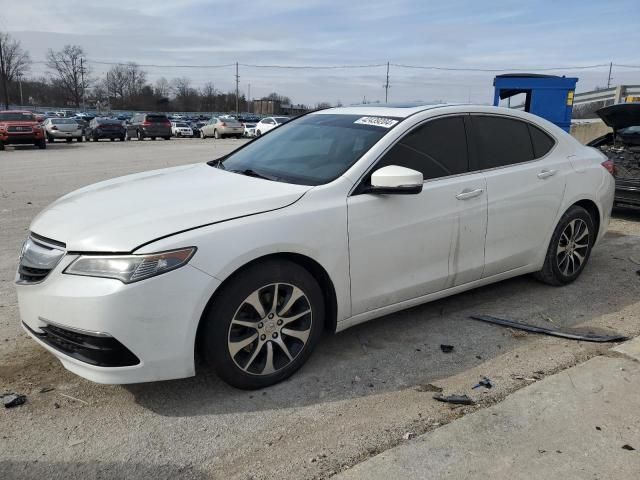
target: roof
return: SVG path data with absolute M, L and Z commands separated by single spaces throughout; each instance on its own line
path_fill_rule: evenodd
M 2 110 L 0 113 L 26 113 L 31 114 L 34 113 L 28 110 Z
M 364 104 L 345 107 L 340 107 L 325 109 L 313 113 L 316 114 L 343 114 L 360 115 L 381 116 L 399 118 L 405 118 L 416 113 L 423 111 L 437 108 L 453 106 L 458 104 L 433 104 L 410 103 L 406 104 Z

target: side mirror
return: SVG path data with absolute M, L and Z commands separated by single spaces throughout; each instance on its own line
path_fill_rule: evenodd
M 366 193 L 381 194 L 417 194 L 421 192 L 423 187 L 423 177 L 422 173 L 408 168 L 394 165 L 390 165 L 379 169 L 373 172 L 371 176 L 371 186 L 366 191 Z

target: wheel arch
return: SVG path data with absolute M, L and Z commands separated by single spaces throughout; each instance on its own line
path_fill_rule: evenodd
M 314 278 L 322 289 L 324 300 L 326 316 L 324 328 L 326 332 L 335 333 L 337 325 L 337 296 L 334 284 L 326 270 L 320 263 L 308 256 L 302 254 L 290 252 L 279 252 L 258 257 L 242 265 L 226 277 L 211 296 L 204 309 L 200 317 L 195 339 L 195 351 L 197 352 L 200 348 L 201 329 L 204 324 L 204 320 L 223 287 L 231 281 L 239 274 L 243 271 L 265 261 L 276 259 L 287 260 L 297 264 L 306 269 Z
M 579 206 L 585 209 L 589 213 L 595 224 L 596 238 L 598 237 L 600 231 L 600 227 L 602 219 L 600 210 L 596 203 L 592 200 L 588 199 L 584 199 L 577 201 L 568 207 L 567 210 L 573 206 Z

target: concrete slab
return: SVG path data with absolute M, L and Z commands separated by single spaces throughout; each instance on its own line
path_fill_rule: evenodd
M 612 350 L 623 354 L 636 360 L 640 361 L 640 336 L 635 338 L 617 346 L 612 349 Z
M 558 478 L 565 480 L 613 478 L 635 480 L 640 476 L 640 394 L 640 364 L 629 359 L 621 358 L 596 357 L 582 364 L 549 377 L 515 393 L 501 403 L 462 418 L 410 442 L 383 453 L 340 474 L 337 479 L 465 479 L 475 478 L 522 479 Z M 629 444 L 634 450 L 624 449 Z

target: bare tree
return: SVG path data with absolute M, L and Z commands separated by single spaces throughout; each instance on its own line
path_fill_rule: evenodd
M 130 97 L 134 97 L 139 95 L 142 89 L 146 84 L 146 72 L 139 67 L 136 63 L 130 62 L 125 66 L 126 72 L 126 80 L 127 95 Z
M 125 67 L 121 65 L 114 65 L 107 71 L 104 82 L 104 86 L 108 97 L 111 98 L 124 100 L 127 86 L 127 71 Z
M 31 61 L 28 53 L 22 49 L 20 42 L 14 39 L 8 34 L 0 33 L 0 78 L 2 85 L 5 108 L 9 109 L 9 84 L 26 73 L 30 67 Z
M 53 71 L 57 78 L 57 80 L 68 96 L 74 103 L 78 108 L 83 98 L 84 92 L 88 85 L 88 78 L 89 70 L 86 64 L 85 55 L 82 47 L 75 45 L 67 45 L 60 51 L 48 50 L 46 63 L 47 67 Z
M 204 84 L 201 90 L 201 101 L 202 110 L 210 112 L 216 110 L 216 90 L 214 85 L 211 81 Z
M 171 88 L 170 84 L 165 77 L 161 77 L 156 80 L 155 86 L 155 90 L 154 88 L 155 93 L 158 97 L 162 97 L 164 98 L 169 96 Z

